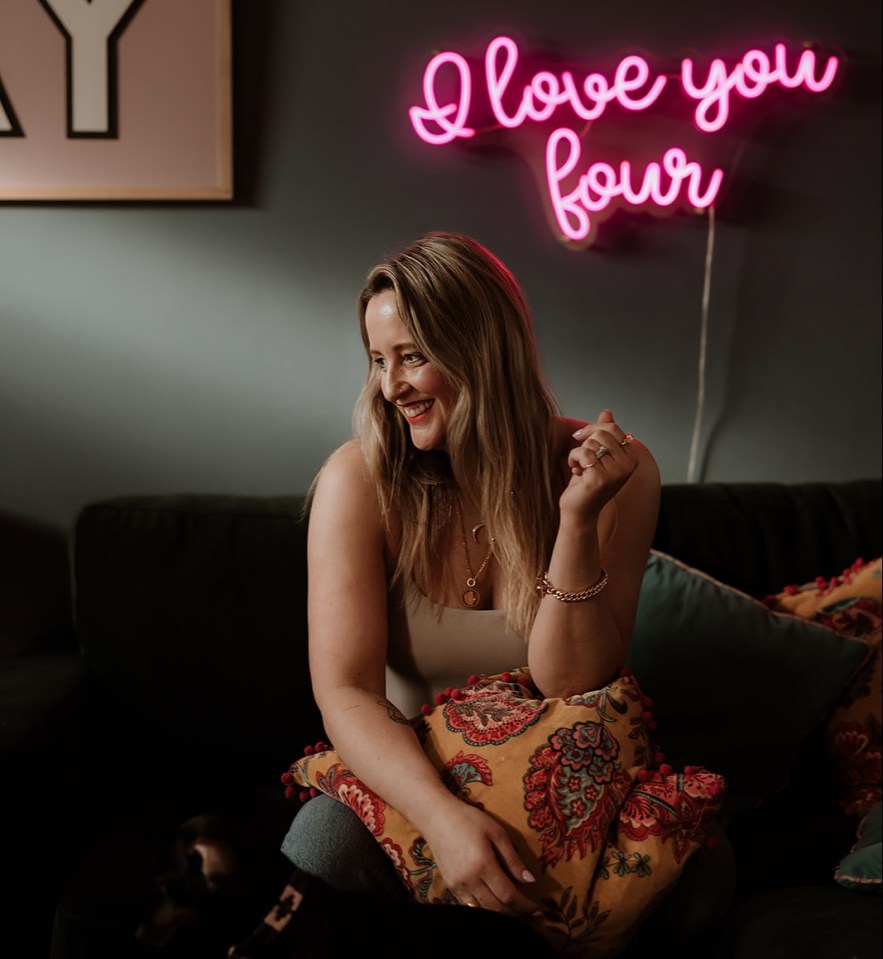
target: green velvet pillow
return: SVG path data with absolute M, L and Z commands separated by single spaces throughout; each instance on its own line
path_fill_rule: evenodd
M 773 612 L 757 600 L 654 549 L 648 558 L 628 661 L 651 700 L 658 725 L 657 743 L 673 766 L 700 765 L 725 775 L 729 785 L 723 812 L 731 814 L 755 807 L 785 786 L 803 741 L 820 725 L 868 654 L 867 645 L 806 619 Z
M 842 886 L 859 891 L 881 894 L 881 872 L 883 872 L 883 835 L 881 835 L 881 803 L 877 802 L 861 821 L 857 833 L 857 841 L 850 852 L 840 862 L 835 871 L 835 879 Z

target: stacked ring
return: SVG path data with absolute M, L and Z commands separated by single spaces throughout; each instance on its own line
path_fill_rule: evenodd
M 610 454 L 610 450 L 605 446 L 601 445 L 594 452 L 597 460 L 599 460 L 604 456 Z

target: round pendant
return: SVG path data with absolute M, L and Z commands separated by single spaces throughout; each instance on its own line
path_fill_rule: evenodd
M 476 606 L 480 600 L 480 595 L 476 589 L 469 589 L 465 590 L 462 596 L 463 601 L 466 606 L 471 608 Z

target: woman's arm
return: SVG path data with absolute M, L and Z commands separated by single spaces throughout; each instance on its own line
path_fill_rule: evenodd
M 560 523 L 549 564 L 548 582 L 562 592 L 578 592 L 597 583 L 605 571 L 608 585 L 594 596 L 580 602 L 565 602 L 552 595 L 544 595 L 529 638 L 528 659 L 532 678 L 544 695 L 567 697 L 606 685 L 626 659 L 641 585 L 658 515 L 660 488 L 659 470 L 650 452 L 639 441 L 630 441 L 606 409 L 594 423 L 583 426 L 570 441 L 571 449 L 566 459 L 571 476 L 560 499 Z M 604 445 L 610 452 L 598 459 L 593 451 Z
M 486 908 L 515 913 L 533 913 L 539 907 L 515 885 L 524 878 L 525 867 L 502 826 L 484 812 L 454 797 L 427 759 L 409 722 L 385 696 L 390 555 L 388 532 L 357 441 L 351 441 L 332 455 L 322 470 L 312 503 L 308 537 L 310 665 L 313 688 L 329 738 L 355 774 L 369 787 L 400 811 L 426 838 L 449 888 L 463 901 L 475 901 Z

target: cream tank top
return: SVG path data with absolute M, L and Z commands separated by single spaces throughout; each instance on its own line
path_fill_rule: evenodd
M 441 606 L 422 595 L 414 584 L 394 592 L 390 596 L 387 666 L 387 697 L 409 718 L 419 714 L 423 704 L 433 704 L 435 694 L 449 687 L 462 687 L 472 674 L 497 673 L 525 666 L 527 653 L 524 639 L 507 628 L 503 610 L 480 610 Z

